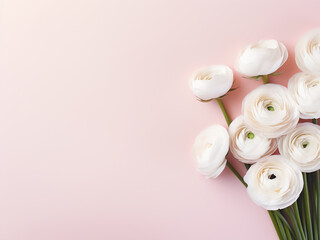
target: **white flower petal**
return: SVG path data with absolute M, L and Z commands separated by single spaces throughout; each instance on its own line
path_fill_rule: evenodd
M 233 120 L 229 127 L 230 145 L 230 149 L 234 157 L 238 159 L 239 161 L 250 164 L 254 163 L 266 156 L 270 155 L 276 151 L 277 147 L 277 139 L 272 139 L 268 138 L 249 129 L 245 124 L 242 115 Z
M 302 71 L 308 73 L 316 74 L 320 74 L 320 28 L 316 29 L 314 29 L 302 36 L 300 40 L 298 42 L 295 49 L 295 57 L 296 63 L 300 69 Z
M 213 177 L 214 178 L 220 175 L 220 174 L 224 169 L 226 165 L 226 160 L 225 158 L 229 150 L 229 136 L 227 130 L 223 127 L 219 125 L 213 125 L 207 128 L 200 133 L 197 137 L 194 144 L 194 151 L 197 162 L 197 167 L 199 172 L 209 178 Z
M 250 167 L 244 178 L 245 182 L 248 184 L 247 191 L 251 199 L 258 205 L 268 210 L 274 210 L 286 208 L 295 202 L 298 198 L 303 188 L 303 179 L 302 174 L 295 164 L 290 164 L 287 159 L 279 155 L 275 155 L 264 158 Z
M 204 100 L 208 100 L 218 98 L 224 95 L 229 91 L 232 86 L 233 82 L 233 73 L 231 69 L 227 66 L 223 65 L 212 65 L 214 66 L 205 67 L 195 72 L 192 77 L 190 83 L 190 87 L 193 92 L 199 99 Z
M 277 84 L 266 84 L 257 88 L 251 92 L 243 99 L 242 106 L 242 113 L 244 117 L 244 121 L 249 128 L 256 133 L 263 135 L 269 138 L 276 138 L 287 133 L 295 127 L 299 120 L 299 112 L 296 105 L 292 99 L 287 88 Z
M 320 118 L 320 76 L 315 75 L 301 72 L 296 74 L 291 77 L 288 83 L 288 88 L 292 98 L 297 105 L 300 112 L 300 118 L 307 119 Z
M 275 40 L 263 40 L 256 43 L 250 45 L 243 49 L 238 56 L 237 61 L 236 59 L 235 69 L 239 72 L 247 76 L 252 76 L 267 75 L 272 73 L 279 69 L 285 62 L 288 57 L 288 52 L 286 48 L 282 43 Z
M 288 159 L 298 166 L 301 171 L 306 172 L 312 172 L 316 171 L 320 169 L 320 126 L 310 123 L 299 123 L 296 128 L 286 135 L 281 137 L 279 140 L 279 153 Z

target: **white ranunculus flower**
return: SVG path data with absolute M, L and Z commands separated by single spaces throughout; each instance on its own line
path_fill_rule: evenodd
M 297 107 L 291 97 L 287 88 L 277 84 L 267 84 L 259 87 L 252 91 L 243 99 L 242 106 L 242 112 L 244 117 L 244 121 L 249 128 L 256 133 L 262 134 L 269 138 L 275 138 L 286 134 L 296 126 L 299 120 L 299 112 Z
M 224 95 L 229 91 L 232 86 L 233 82 L 233 73 L 231 69 L 227 66 L 223 65 L 212 65 L 214 66 L 205 67 L 198 70 L 194 73 L 191 79 L 190 83 L 190 87 L 192 91 L 196 96 L 200 100 L 206 101 L 218 98 Z
M 272 154 L 276 151 L 277 147 L 277 139 L 271 139 L 264 136 L 256 133 L 251 130 L 245 125 L 242 114 L 231 123 L 229 127 L 230 145 L 230 150 L 235 158 L 236 158 L 240 161 L 245 163 L 252 164 L 256 162 L 262 158 Z
M 298 166 L 301 171 L 306 172 L 312 172 L 316 171 L 320 169 L 320 126 L 310 123 L 299 123 L 295 129 L 288 134 L 280 138 L 279 143 L 279 151 L 281 155 L 294 162 Z
M 320 28 L 311 31 L 302 36 L 302 37 L 298 42 L 295 49 L 295 57 L 296 63 L 300 69 L 300 70 L 304 72 L 316 74 L 320 74 Z
M 279 155 L 275 155 L 264 158 L 250 167 L 244 178 L 245 182 L 248 184 L 247 191 L 252 200 L 258 205 L 268 210 L 274 210 L 286 208 L 295 202 L 298 198 L 303 188 L 303 179 L 302 174 L 295 164 L 291 164 L 287 159 Z
M 220 175 L 220 174 L 224 169 L 226 165 L 226 156 L 229 150 L 229 136 L 227 130 L 223 127 L 219 125 L 212 125 L 201 132 L 196 138 L 194 145 L 194 151 L 197 162 L 197 167 L 199 172 L 204 175 L 208 178 L 215 178 Z
M 236 59 L 235 69 L 239 72 L 247 76 L 256 76 L 267 75 L 273 73 L 277 70 L 284 64 L 288 57 L 288 52 L 284 44 L 275 40 L 263 40 L 256 43 L 250 45 L 243 49 L 238 56 L 237 61 Z
M 320 76 L 318 76 L 306 73 L 300 72 L 291 77 L 288 83 L 288 88 L 291 95 L 293 99 L 296 103 L 300 112 L 300 118 L 307 119 L 320 118 Z

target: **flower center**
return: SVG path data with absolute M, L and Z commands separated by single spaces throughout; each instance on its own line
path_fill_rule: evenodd
M 311 88 L 316 87 L 319 85 L 319 81 L 315 80 L 311 81 L 306 83 L 307 87 Z
M 276 178 L 276 175 L 272 174 L 267 177 L 271 180 Z
M 248 140 L 249 139 L 253 139 L 255 136 L 255 134 L 251 132 L 250 131 L 247 135 Z
M 310 144 L 308 142 L 304 142 L 302 145 L 303 148 L 305 148 Z
M 267 110 L 270 111 L 274 111 L 275 110 L 273 106 L 267 106 Z
M 212 143 L 207 143 L 206 146 L 207 149 L 211 148 L 213 145 Z

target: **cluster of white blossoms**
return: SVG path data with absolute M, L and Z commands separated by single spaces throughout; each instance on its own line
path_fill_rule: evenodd
M 296 46 L 295 53 L 296 63 L 302 72 L 293 75 L 288 82 L 288 88 L 278 84 L 265 84 L 252 91 L 243 99 L 241 113 L 229 126 L 228 131 L 222 126 L 214 125 L 201 132 L 195 141 L 194 148 L 199 172 L 208 177 L 216 177 L 223 171 L 227 162 L 226 157 L 229 149 L 234 157 L 243 163 L 252 164 L 244 178 L 247 185 L 248 194 L 255 203 L 269 210 L 282 209 L 291 205 L 297 200 L 303 188 L 303 181 L 302 172 L 313 172 L 320 169 L 320 126 L 310 123 L 298 124 L 300 118 L 305 119 L 314 119 L 320 117 L 320 29 L 316 29 L 303 36 Z M 236 61 L 235 69 L 242 74 L 251 78 L 261 78 L 266 79 L 268 75 L 276 75 L 275 72 L 284 64 L 288 57 L 288 52 L 284 44 L 275 40 L 264 40 L 248 46 L 241 51 Z M 190 82 L 191 89 L 199 100 L 208 101 L 215 99 L 219 100 L 230 91 L 233 83 L 233 73 L 229 67 L 221 65 L 215 65 L 200 69 L 194 73 Z M 271 155 L 279 148 L 280 155 Z

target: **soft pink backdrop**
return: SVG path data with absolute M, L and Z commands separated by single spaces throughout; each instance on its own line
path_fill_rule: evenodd
M 232 67 L 238 51 L 244 45 L 261 39 L 274 38 L 284 42 L 289 50 L 289 58 L 283 69 L 286 73 L 271 80 L 286 84 L 288 79 L 297 69 L 294 64 L 294 46 L 301 35 L 311 28 L 320 27 L 319 1 L 268 1 L 248 0 L 216 1 L 148 0 L 142 1 L 76 0 L 2 0 L 0 7 L 0 217 L 0 240 L 139 240 L 143 239 L 162 240 L 202 240 L 257 239 L 264 240 L 277 239 L 266 211 L 254 205 L 248 197 L 243 187 L 227 168 L 217 180 L 207 180 L 196 172 L 191 152 L 193 140 L 199 131 L 213 123 L 225 124 L 215 102 L 204 104 L 196 101 L 188 88 L 187 81 L 192 71 L 201 66 L 212 64 L 226 64 Z M 236 84 L 240 89 L 230 94 L 225 100 L 232 117 L 239 115 L 241 101 L 244 95 L 262 83 L 243 79 L 237 73 Z

